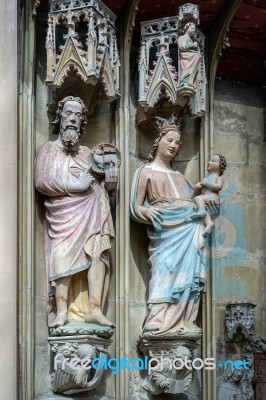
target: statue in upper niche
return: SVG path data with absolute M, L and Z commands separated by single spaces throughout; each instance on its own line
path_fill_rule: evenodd
M 150 111 L 158 107 L 158 112 L 162 105 L 167 103 L 177 107 L 176 109 L 180 109 L 186 106 L 186 113 L 192 117 L 199 117 L 204 115 L 206 111 L 206 79 L 204 53 L 205 53 L 205 37 L 201 31 L 195 27 L 199 25 L 199 9 L 197 5 L 187 3 L 180 7 L 178 16 L 174 16 L 141 22 L 141 41 L 139 63 L 139 103 L 140 107 L 138 115 L 138 123 L 144 125 L 149 122 L 151 116 L 156 114 L 157 111 Z
M 195 30 L 195 23 L 189 22 L 185 25 L 183 31 L 185 33 L 178 38 L 179 57 L 178 74 L 179 77 L 178 82 L 178 86 L 193 86 L 196 74 L 197 74 L 199 64 L 201 57 L 200 51 L 198 43 L 194 40 Z
M 159 128 L 159 135 L 154 143 L 149 157 L 150 163 L 139 168 L 134 175 L 131 197 L 131 214 L 136 221 L 147 224 L 147 232 L 150 240 L 149 251 L 149 261 L 151 276 L 149 284 L 148 313 L 143 325 L 143 336 L 179 337 L 198 340 L 201 335 L 201 329 L 195 325 L 199 307 L 200 295 L 204 292 L 206 284 L 206 270 L 204 252 L 206 242 L 204 221 L 201 215 L 197 217 L 193 198 L 195 194 L 193 185 L 178 171 L 173 168 L 173 161 L 178 153 L 181 146 L 181 134 L 179 126 L 173 122 L 169 122 Z M 213 218 L 218 215 L 219 211 L 218 201 L 211 199 L 207 205 L 207 210 Z
M 56 119 L 53 123 L 53 131 L 60 134 L 57 140 L 48 142 L 42 145 L 37 155 L 35 179 L 36 187 L 45 196 L 45 252 L 50 293 L 54 290 L 56 305 L 56 317 L 50 326 L 55 328 L 67 324 L 69 320 L 81 320 L 111 327 L 115 326 L 102 313 L 109 284 L 110 269 L 109 262 L 109 252 L 114 235 L 114 231 L 109 202 L 109 195 L 113 196 L 116 192 L 119 161 L 113 145 L 102 145 L 92 151 L 88 147 L 79 145 L 80 136 L 85 132 L 86 116 L 86 108 L 82 100 L 78 97 L 68 96 L 59 102 Z M 107 155 L 108 166 L 105 169 L 104 152 L 107 147 Z M 100 162 L 101 170 L 95 173 L 95 168 Z M 92 168 L 94 152 L 98 156 Z M 108 149 L 111 149 L 110 155 Z

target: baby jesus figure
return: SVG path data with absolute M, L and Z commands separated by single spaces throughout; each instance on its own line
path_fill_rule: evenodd
M 223 180 L 222 175 L 226 168 L 226 160 L 224 156 L 215 154 L 208 163 L 207 167 L 208 175 L 200 182 L 195 185 L 195 192 L 196 196 L 193 199 L 199 209 L 191 215 L 191 219 L 200 218 L 204 218 L 205 227 L 204 236 L 207 236 L 211 231 L 214 224 L 208 212 L 206 211 L 205 206 L 206 203 L 213 202 L 219 203 L 219 193 L 223 186 Z

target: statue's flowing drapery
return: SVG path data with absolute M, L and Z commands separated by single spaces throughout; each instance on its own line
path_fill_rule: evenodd
M 90 165 L 91 157 L 91 150 L 84 146 L 80 146 L 79 150 L 72 154 L 52 142 L 47 142 L 40 149 L 37 155 L 35 181 L 37 189 L 46 196 L 45 202 L 46 214 L 44 227 L 47 276 L 50 283 L 61 277 L 73 276 L 69 293 L 73 300 L 73 305 L 69 308 L 77 310 L 68 317 L 73 318 L 76 313 L 82 317 L 87 306 L 87 279 L 84 275 L 91 264 L 92 258 L 100 258 L 106 266 L 106 275 L 103 302 L 107 292 L 109 280 L 109 251 L 114 233 L 112 218 L 110 213 L 109 198 L 102 184 L 96 180 L 86 192 L 76 194 L 67 192 L 67 184 L 69 180 L 75 181 Z
M 179 79 L 179 84 L 188 84 L 192 85 L 196 74 L 198 69 L 198 67 L 200 60 L 200 53 L 198 49 L 197 43 L 192 41 L 190 37 L 186 34 L 178 37 L 179 59 L 178 71 Z

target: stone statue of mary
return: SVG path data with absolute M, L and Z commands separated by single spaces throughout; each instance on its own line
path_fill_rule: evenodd
M 190 218 L 195 205 L 193 201 L 194 187 L 179 171 L 173 169 L 173 161 L 179 150 L 181 143 L 181 135 L 179 126 L 172 124 L 161 127 L 159 135 L 155 141 L 150 154 L 150 163 L 139 168 L 135 173 L 132 186 L 131 197 L 131 216 L 138 222 L 147 224 L 147 232 L 150 240 L 149 251 L 149 263 L 151 276 L 149 284 L 148 313 L 144 322 L 143 331 L 143 336 L 163 336 L 188 338 L 196 340 L 201 337 L 201 329 L 197 327 L 195 322 L 198 313 L 200 297 L 205 288 L 206 282 L 206 273 L 204 252 L 205 242 L 203 234 L 204 227 L 201 219 L 194 219 Z

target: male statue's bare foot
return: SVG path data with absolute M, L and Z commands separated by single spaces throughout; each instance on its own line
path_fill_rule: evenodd
M 102 313 L 101 309 L 97 307 L 91 310 L 88 310 L 85 316 L 85 321 L 88 322 L 95 323 L 99 325 L 112 327 L 113 329 L 115 326 L 115 324 L 114 324 L 107 319 Z
M 58 313 L 56 318 L 55 318 L 54 322 L 49 325 L 50 329 L 52 327 L 57 327 L 65 325 L 68 321 L 67 313 L 61 312 L 62 313 Z

